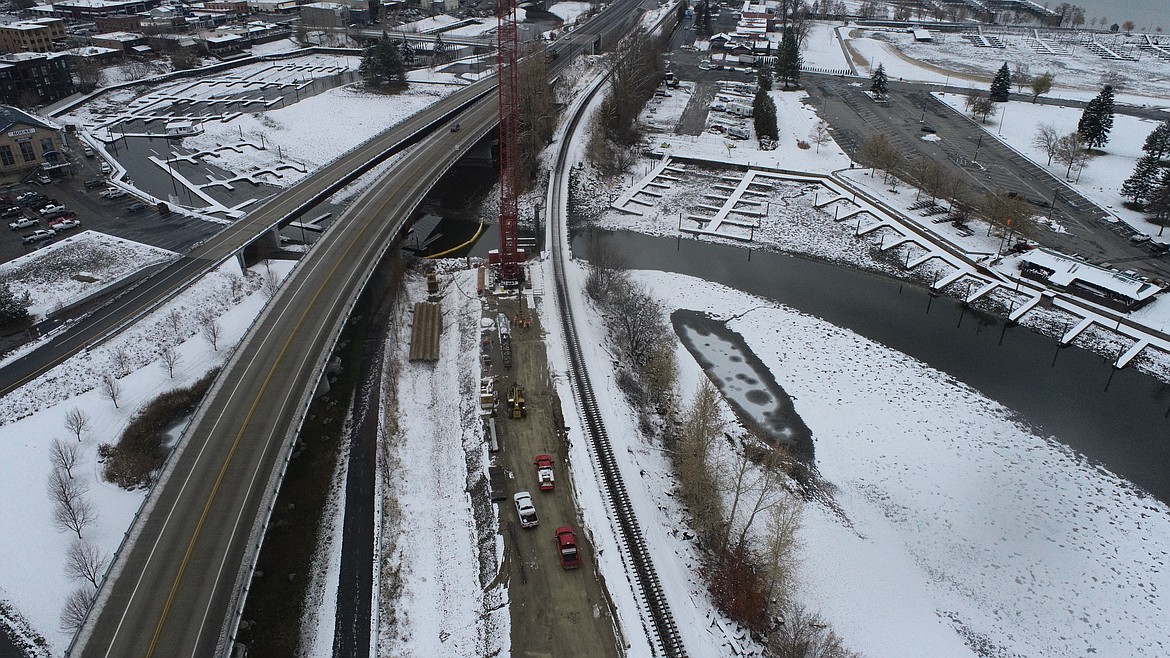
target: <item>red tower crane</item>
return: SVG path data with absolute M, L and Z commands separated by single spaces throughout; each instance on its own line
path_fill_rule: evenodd
M 499 254 L 500 279 L 503 283 L 515 285 L 523 279 L 523 252 L 518 246 L 518 187 L 520 162 L 519 125 L 519 95 L 518 68 L 519 58 L 516 11 L 516 0 L 498 0 L 498 85 L 500 185 L 499 228 L 500 243 Z

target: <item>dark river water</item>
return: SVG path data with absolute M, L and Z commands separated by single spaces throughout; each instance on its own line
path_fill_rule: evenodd
M 1131 369 L 1117 370 L 1097 355 L 1074 347 L 1058 348 L 1055 340 L 975 311 L 945 297 L 932 297 L 923 289 L 891 279 L 817 261 L 773 253 L 752 252 L 750 263 L 745 249 L 696 241 L 654 237 L 630 232 L 600 232 L 625 254 L 631 268 L 682 273 L 711 281 L 787 305 L 902 352 L 952 376 L 1017 412 L 1023 420 L 1141 487 L 1166 503 L 1170 498 L 1170 386 Z M 584 237 L 573 237 L 574 253 L 586 253 Z

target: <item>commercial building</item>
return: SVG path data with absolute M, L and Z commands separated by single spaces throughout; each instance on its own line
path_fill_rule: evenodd
M 0 50 L 10 53 L 25 52 L 50 52 L 57 49 L 57 43 L 66 39 L 65 21 L 61 18 L 47 17 L 15 22 L 0 26 Z
M 14 177 L 45 165 L 51 166 L 59 164 L 64 161 L 61 151 L 61 140 L 58 128 L 54 125 L 14 107 L 0 104 L 0 179 Z

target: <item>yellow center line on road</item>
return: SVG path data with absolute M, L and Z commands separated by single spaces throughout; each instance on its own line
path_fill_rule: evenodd
M 208 499 L 204 507 L 180 565 L 146 654 L 146 658 L 152 658 L 155 649 L 194 548 L 226 473 L 256 410 L 271 381 L 276 369 L 281 363 L 295 336 L 310 312 L 314 307 L 325 287 L 341 264 L 348 262 L 348 256 L 358 243 L 361 236 L 360 230 L 354 236 L 326 277 L 324 281 L 315 292 L 288 336 L 272 366 L 266 376 L 253 402 L 218 474 Z M 405 183 L 400 183 L 392 196 L 397 195 Z M 374 219 L 369 219 L 366 224 L 366 228 L 374 224 Z M 378 213 L 372 213 L 371 218 L 376 218 Z

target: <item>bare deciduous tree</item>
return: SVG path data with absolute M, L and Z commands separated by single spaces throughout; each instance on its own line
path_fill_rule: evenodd
M 832 139 L 829 130 L 829 125 L 823 120 L 817 123 L 810 132 L 809 139 L 817 145 L 817 151 L 819 154 L 819 148 L 824 144 L 829 143 Z
M 1059 132 L 1054 125 L 1045 123 L 1039 125 L 1032 141 L 1033 146 L 1044 151 L 1048 158 L 1047 164 L 1051 165 L 1053 159 L 1057 153 L 1060 137 Z
M 980 119 L 984 124 L 992 116 L 998 113 L 998 109 L 995 104 L 988 95 L 973 91 L 967 97 L 965 101 L 965 109 L 971 112 L 973 118 Z
M 1055 159 L 1058 163 L 1066 165 L 1066 179 L 1071 178 L 1073 170 L 1080 171 L 1087 162 L 1091 154 L 1083 137 L 1079 132 L 1075 131 L 1059 138 L 1056 146 Z
M 176 308 L 172 308 L 165 317 L 165 319 L 176 339 L 181 339 L 183 336 L 183 324 L 184 317 L 181 311 Z
M 90 428 L 90 421 L 88 415 L 78 407 L 73 407 L 66 413 L 65 420 L 65 425 L 66 429 L 75 435 L 80 443 L 82 439 L 82 434 Z
M 124 344 L 119 344 L 110 352 L 111 366 L 113 371 L 117 377 L 123 377 L 131 372 L 131 357 L 127 348 Z
M 893 170 L 901 166 L 904 158 L 890 139 L 883 134 L 879 133 L 867 139 L 859 149 L 858 156 L 861 161 L 875 170 L 883 170 L 883 182 L 889 182 Z
M 266 299 L 272 299 L 279 290 L 280 282 L 276 275 L 269 269 L 265 273 L 263 279 L 262 291 Z
M 160 365 L 167 370 L 169 377 L 173 378 L 173 373 L 176 366 L 181 360 L 181 354 L 172 346 L 167 345 L 160 352 Z
M 630 363 L 636 367 L 641 367 L 646 363 L 654 345 L 661 339 L 665 332 L 661 317 L 662 310 L 657 301 L 642 289 L 627 282 L 615 288 L 612 298 L 618 332 L 618 342 Z
M 53 521 L 58 528 L 74 532 L 80 540 L 82 536 L 82 530 L 96 519 L 96 511 L 85 496 L 89 488 L 83 480 L 70 478 L 60 469 L 54 469 L 51 473 L 47 488 L 54 506 Z
M 768 648 L 771 655 L 777 658 L 861 658 L 859 654 L 848 649 L 824 619 L 809 611 L 799 604 L 792 604 L 784 613 L 784 624 L 768 635 Z
M 620 279 L 628 268 L 628 262 L 626 258 L 612 242 L 600 236 L 596 233 L 590 233 L 588 245 L 588 263 L 589 273 L 586 282 L 586 291 L 594 300 L 605 300 L 610 296 L 615 282 Z
M 221 335 L 221 327 L 216 319 L 207 315 L 203 320 L 201 328 L 202 335 L 211 345 L 214 351 L 218 351 L 218 341 Z
M 233 302 L 238 302 L 242 300 L 245 290 L 245 282 L 242 276 L 239 273 L 233 272 L 228 275 L 228 285 L 232 298 Z
M 672 453 L 681 499 L 690 514 L 692 526 L 702 540 L 710 545 L 714 544 L 722 523 L 722 509 L 720 497 L 714 494 L 717 488 L 711 461 L 713 447 L 722 435 L 725 426 L 718 403 L 720 394 L 710 380 L 704 379 L 696 393 L 692 403 L 682 416 L 679 433 Z
M 115 408 L 119 408 L 119 398 L 122 392 L 121 385 L 117 378 L 111 374 L 107 373 L 102 376 L 100 383 L 100 388 L 103 394 L 114 403 Z
M 102 554 L 98 548 L 86 541 L 79 539 L 72 541 L 66 558 L 66 576 L 73 580 L 83 580 L 89 582 L 96 590 L 99 586 L 110 560 L 109 556 Z
M 50 444 L 50 456 L 55 469 L 63 470 L 70 479 L 74 478 L 72 470 L 80 461 L 80 450 L 77 444 L 63 441 L 55 437 Z
M 67 598 L 59 620 L 60 626 L 63 631 L 74 632 L 81 627 L 85 620 L 89 610 L 96 598 L 97 592 L 94 588 L 83 586 L 74 590 Z

